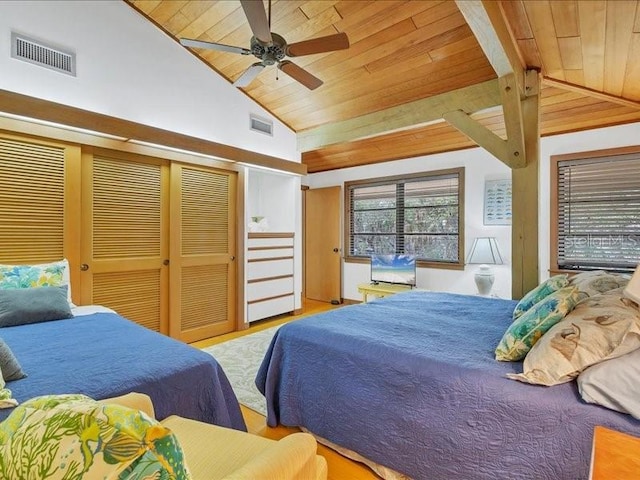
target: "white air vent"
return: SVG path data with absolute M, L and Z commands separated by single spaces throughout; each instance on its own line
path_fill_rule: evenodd
M 250 129 L 258 132 L 273 136 L 273 121 L 258 117 L 254 115 L 250 115 Z
M 12 32 L 11 37 L 11 56 L 16 59 L 24 61 L 74 76 L 76 76 L 75 53 L 62 50 L 60 48 L 47 45 L 42 42 L 34 40 L 23 35 Z

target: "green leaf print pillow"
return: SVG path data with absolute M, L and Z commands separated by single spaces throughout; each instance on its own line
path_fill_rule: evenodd
M 143 413 L 120 405 L 103 405 L 83 395 L 53 395 L 34 398 L 17 407 L 4 422 L 0 423 L 0 478 L 76 479 L 87 478 L 120 480 L 148 478 L 172 480 L 190 479 L 190 475 L 183 460 L 183 452 L 171 431 Z
M 504 334 L 495 351 L 496 360 L 505 361 L 515 361 L 522 360 L 533 346 L 550 328 L 561 320 L 574 309 L 580 298 L 579 290 L 575 287 L 566 287 L 548 295 L 516 319 L 512 323 Z
M 561 289 L 569 284 L 568 275 L 564 274 L 551 277 L 530 291 L 519 301 L 514 310 L 513 315 L 514 320 L 518 318 L 535 305 L 552 293 Z

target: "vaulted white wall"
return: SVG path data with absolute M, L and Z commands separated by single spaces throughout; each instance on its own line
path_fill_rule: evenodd
M 299 162 L 301 156 L 296 150 L 295 133 L 205 65 L 121 0 L 107 1 L 5 1 L 0 2 L 0 88 L 181 133 Z M 76 52 L 77 64 L 77 78 L 19 61 L 10 57 L 10 38 L 11 30 Z M 250 112 L 274 120 L 274 137 L 248 130 Z
M 503 298 L 511 298 L 511 226 L 483 226 L 484 180 L 510 177 L 509 169 L 482 148 L 465 150 L 314 174 L 308 176 L 305 181 L 311 189 L 339 185 L 351 180 L 398 175 L 464 166 L 466 171 L 465 194 L 465 242 L 467 255 L 475 236 L 496 236 L 501 252 L 509 264 L 494 267 L 496 277 L 493 292 Z M 539 250 L 540 280 L 548 278 L 550 262 L 550 157 L 554 155 L 636 145 L 640 142 L 640 123 L 625 125 L 542 138 L 540 148 L 539 215 Z M 473 294 L 477 291 L 473 279 L 477 266 L 469 264 L 464 271 L 436 269 L 419 269 L 417 279 L 418 287 L 423 288 Z M 357 291 L 357 284 L 369 281 L 369 264 L 343 263 L 343 297 L 359 301 L 360 295 Z

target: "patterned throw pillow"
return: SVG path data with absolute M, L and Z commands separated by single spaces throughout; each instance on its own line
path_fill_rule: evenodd
M 583 272 L 573 276 L 569 280 L 569 285 L 576 286 L 580 292 L 582 301 L 585 298 L 607 292 L 618 288 L 625 287 L 628 283 L 630 278 L 629 275 L 619 274 L 598 270 L 594 271 Z
M 514 310 L 513 315 L 514 320 L 520 316 L 543 299 L 554 292 L 568 285 L 567 274 L 553 276 L 548 279 L 529 292 L 519 301 Z
M 34 398 L 17 407 L 4 422 L 0 423 L 0 478 L 76 479 L 87 478 L 122 480 L 127 479 L 158 479 L 169 480 L 189 479 L 190 475 L 184 463 L 183 453 L 175 437 L 170 430 L 141 412 L 114 404 L 101 404 L 82 395 L 53 395 Z
M 621 288 L 582 300 L 571 313 L 549 330 L 531 350 L 525 358 L 522 374 L 507 374 L 509 378 L 528 383 L 550 386 L 571 381 L 588 367 L 608 359 L 619 357 L 640 347 L 640 312 L 637 305 L 623 297 Z
M 70 272 L 68 260 L 64 259 L 60 261 L 42 264 L 32 265 L 0 265 L 0 289 L 17 288 L 28 288 L 66 285 L 68 287 L 67 296 L 69 303 L 71 303 L 71 295 Z
M 579 295 L 576 287 L 565 287 L 546 296 L 539 302 L 513 321 L 503 336 L 495 351 L 496 359 L 502 361 L 517 361 L 523 359 L 536 342 L 554 325 L 563 319 L 578 303 Z

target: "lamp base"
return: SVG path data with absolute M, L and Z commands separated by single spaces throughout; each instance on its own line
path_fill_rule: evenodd
M 495 278 L 494 274 L 490 267 L 486 265 L 481 265 L 478 272 L 475 274 L 474 278 L 478 291 L 479 295 L 484 296 L 489 296 L 494 282 Z

